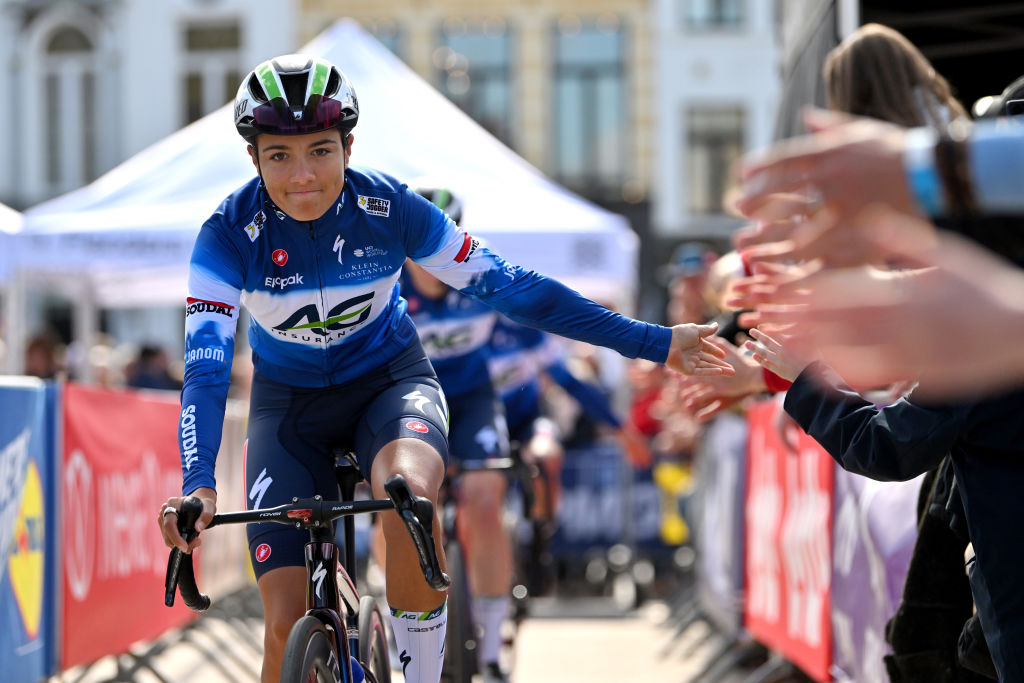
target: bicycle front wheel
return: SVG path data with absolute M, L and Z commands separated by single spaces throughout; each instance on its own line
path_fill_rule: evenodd
M 283 657 L 280 683 L 340 683 L 342 679 L 339 660 L 333 637 L 321 621 L 307 614 L 297 621 L 290 631 Z
M 471 599 L 462 549 L 457 540 L 452 539 L 446 544 L 445 551 L 448 573 L 451 579 L 447 600 L 448 616 L 445 643 L 445 654 L 442 672 L 442 680 L 446 683 L 472 683 L 473 675 L 476 671 L 476 636 L 472 618 L 470 603 Z
M 360 599 L 358 624 L 359 634 L 359 648 L 358 659 L 366 671 L 371 674 L 376 683 L 391 683 L 391 671 L 387 635 L 382 615 L 375 599 L 371 596 L 364 596 Z

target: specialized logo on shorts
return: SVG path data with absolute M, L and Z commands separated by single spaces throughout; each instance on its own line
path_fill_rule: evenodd
M 272 259 L 275 264 L 279 266 L 283 266 L 287 263 L 288 259 L 288 253 L 283 249 L 276 249 L 272 254 Z
M 266 561 L 271 555 L 272 550 L 270 544 L 263 543 L 258 546 L 255 553 L 255 557 L 257 561 L 261 563 Z
M 252 220 L 244 229 L 252 243 L 258 238 L 262 228 L 266 221 L 266 215 L 263 211 L 259 211 L 253 218 Z
M 188 297 L 186 308 L 186 317 L 199 313 L 214 313 L 232 318 L 233 314 L 234 306 L 224 303 L 204 300 Z
M 386 217 L 389 216 L 390 206 L 390 200 L 374 197 L 359 195 L 357 203 L 359 207 L 363 209 L 367 214 Z
M 430 430 L 424 423 L 417 421 L 411 421 L 407 422 L 405 426 L 409 429 L 416 432 L 422 433 L 426 433 Z

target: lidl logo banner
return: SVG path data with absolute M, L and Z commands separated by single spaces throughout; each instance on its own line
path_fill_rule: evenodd
M 54 456 L 49 435 L 51 427 L 55 390 L 38 381 L 19 378 L 8 378 L 0 382 L 0 413 L 5 417 L 0 422 L 0 660 L 3 664 L 3 680 L 16 683 L 37 681 L 54 673 L 55 632 L 53 619 L 56 563 L 54 556 L 53 475 Z
M 171 627 L 181 625 L 194 617 L 179 599 L 172 610 L 163 605 L 163 582 L 168 554 L 153 521 L 155 512 L 167 497 L 180 494 L 181 470 L 177 436 L 181 408 L 177 399 L 67 384 L 63 388 L 61 475 L 58 488 L 61 498 L 60 546 L 63 556 L 60 656 L 61 669 L 94 661 L 108 654 L 126 651 L 135 641 L 155 638 Z

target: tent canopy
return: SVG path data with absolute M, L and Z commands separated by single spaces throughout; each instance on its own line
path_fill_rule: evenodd
M 510 260 L 562 280 L 592 297 L 629 307 L 634 292 L 637 239 L 624 218 L 593 205 L 553 183 L 482 128 L 418 76 L 352 20 L 338 21 L 301 50 L 324 57 L 338 65 L 353 83 L 360 101 L 360 120 L 356 128 L 352 163 L 379 169 L 406 180 L 426 176 L 439 179 L 462 196 L 465 207 L 463 227 L 487 239 L 494 249 Z M 87 186 L 27 210 L 16 260 L 22 274 L 47 274 L 51 286 L 64 286 L 70 295 L 79 297 L 85 283 L 93 301 L 103 307 L 175 304 L 184 299 L 188 259 L 200 225 L 227 195 L 256 173 L 234 128 L 230 103 L 136 155 Z

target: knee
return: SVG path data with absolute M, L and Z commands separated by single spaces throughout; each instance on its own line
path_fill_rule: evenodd
M 294 625 L 303 614 L 302 610 L 293 611 L 280 611 L 265 614 L 265 638 L 267 646 L 279 651 L 283 650 L 285 646 L 291 630 Z
M 373 463 L 371 476 L 374 493 L 377 497 L 385 497 L 384 484 L 392 474 L 402 474 L 414 495 L 426 497 L 436 503 L 438 494 L 444 475 L 444 463 L 440 453 L 427 443 L 413 439 L 398 439 L 387 444 L 377 454 Z
M 476 523 L 487 524 L 500 521 L 506 486 L 504 476 L 496 472 L 473 472 L 465 475 L 461 485 L 459 500 L 462 507 L 466 514 L 463 516 L 470 524 L 477 525 Z

